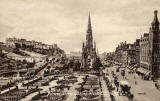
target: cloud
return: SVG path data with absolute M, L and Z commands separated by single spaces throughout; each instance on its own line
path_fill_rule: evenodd
M 107 51 L 113 51 L 119 42 L 126 40 L 129 42 L 134 42 L 137 37 L 138 39 L 142 33 L 147 32 L 153 19 L 153 12 L 155 9 L 159 10 L 160 1 L 156 0 L 98 0 L 0 0 L 0 41 L 2 41 L 7 37 L 13 37 L 13 36 L 21 38 L 25 38 L 29 40 L 35 40 L 44 42 L 49 44 L 56 43 L 63 49 L 67 52 L 81 50 L 81 45 L 83 41 L 85 41 L 86 32 L 88 19 L 88 12 L 91 11 L 91 16 L 93 31 L 93 36 L 97 43 L 97 48 L 98 46 L 100 52 Z

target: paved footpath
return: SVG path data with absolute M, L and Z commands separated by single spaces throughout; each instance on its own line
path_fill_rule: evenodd
M 102 90 L 104 98 L 104 101 L 111 101 L 110 95 L 106 84 L 104 80 L 102 80 Z
M 128 101 L 128 99 L 124 96 L 119 96 L 118 91 L 114 90 L 111 92 L 115 99 L 115 101 Z M 108 72 L 107 71 L 107 70 L 103 71 L 106 73 L 110 73 L 109 74 L 109 78 L 110 77 L 112 81 L 113 79 L 113 78 L 111 74 L 110 75 L 111 69 L 109 69 L 108 68 Z M 114 83 L 113 84 L 114 86 Z M 107 86 L 106 87 L 107 89 Z M 105 101 L 106 101 L 106 100 L 105 99 Z
M 75 88 L 79 87 L 79 85 L 78 84 L 83 81 L 83 79 L 82 81 L 83 76 L 81 76 L 77 78 L 78 82 L 72 85 L 71 83 L 71 87 L 72 86 L 68 92 L 69 95 L 67 99 L 65 100 L 68 101 L 74 101 L 76 98 L 76 94 L 77 92 Z

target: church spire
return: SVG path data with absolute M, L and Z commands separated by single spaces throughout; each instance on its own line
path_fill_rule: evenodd
M 82 46 L 85 47 L 85 44 L 83 40 Z
M 86 37 L 86 49 L 90 54 L 92 52 L 93 48 L 93 39 L 92 32 L 91 21 L 90 12 L 89 14 L 88 21 L 88 25 Z
M 152 29 L 154 30 L 158 29 L 156 30 L 159 30 L 159 21 L 157 15 L 158 11 L 156 9 L 154 12 L 154 19 L 152 23 Z
M 88 24 L 91 24 L 90 12 L 89 13 Z
M 90 11 L 89 13 L 88 22 L 88 26 L 87 33 L 93 32 L 92 31 L 91 22 Z

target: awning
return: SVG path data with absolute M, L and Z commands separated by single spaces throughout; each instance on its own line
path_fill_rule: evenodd
M 129 72 L 130 70 L 131 69 L 127 69 L 125 70 Z
M 149 70 L 145 70 L 144 68 L 144 73 L 145 75 L 148 71 Z
M 133 68 L 134 72 L 137 68 Z
M 151 72 L 152 71 L 147 71 L 145 74 L 145 75 L 149 75 Z
M 142 68 L 137 68 L 137 71 L 141 73 L 143 73 L 143 72 Z
M 130 67 L 130 69 L 133 69 L 135 67 Z
M 130 66 L 128 66 L 126 67 L 130 69 Z
M 137 68 L 137 71 L 143 74 L 145 74 L 149 71 L 143 68 Z
M 131 71 L 134 67 L 131 66 L 128 67 Z
M 139 65 L 135 64 L 134 67 L 137 67 Z

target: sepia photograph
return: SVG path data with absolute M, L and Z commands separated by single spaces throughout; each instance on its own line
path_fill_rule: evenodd
M 0 101 L 160 101 L 160 20 L 160 0 L 0 0 Z

